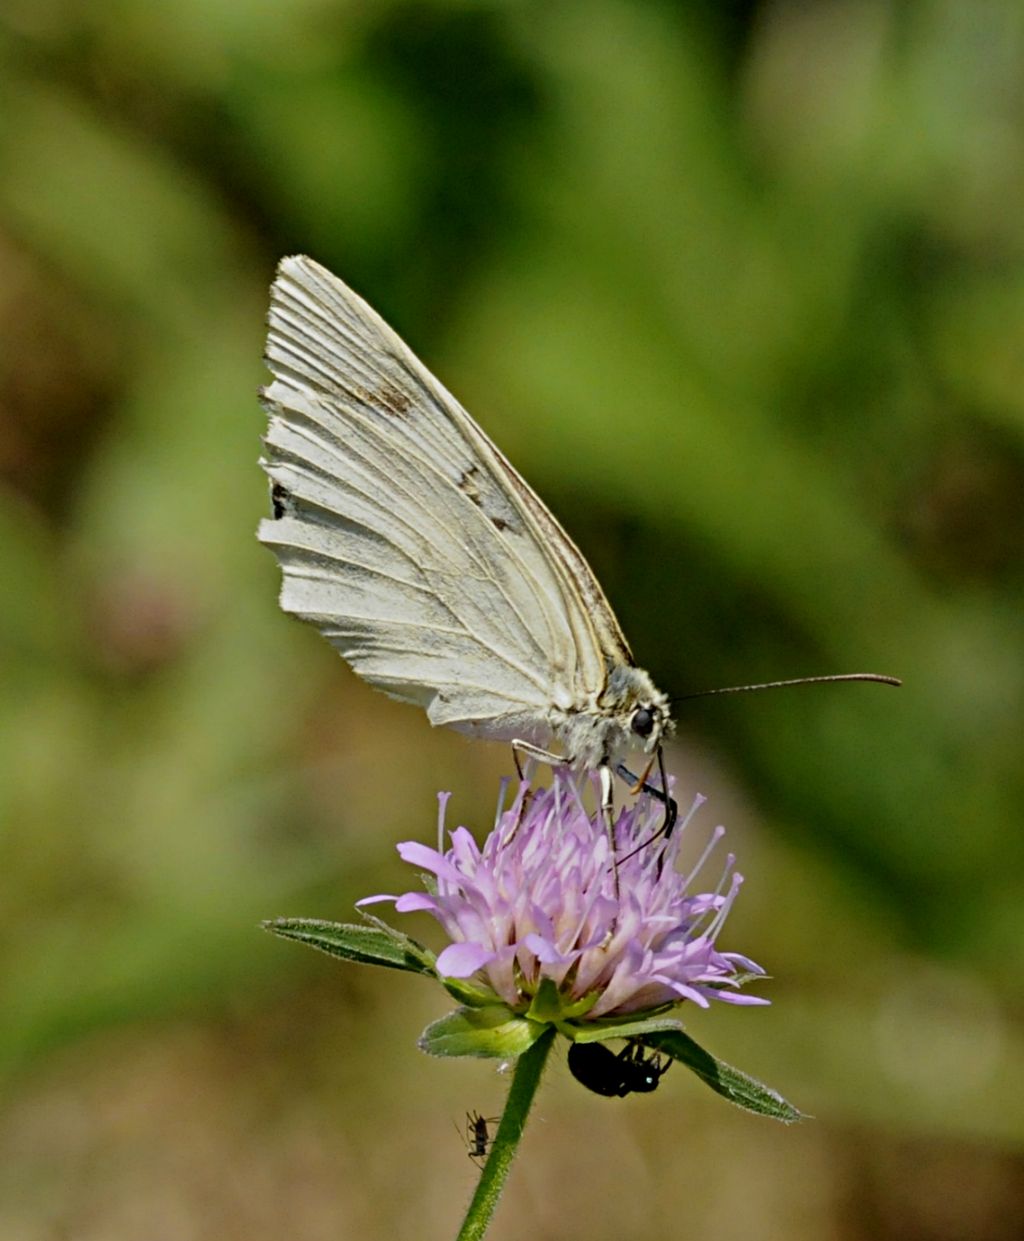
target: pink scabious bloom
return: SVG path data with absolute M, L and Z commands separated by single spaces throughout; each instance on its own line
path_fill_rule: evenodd
M 615 826 L 617 885 L 602 817 L 587 812 L 578 783 L 557 773 L 552 788 L 529 790 L 524 784 L 511 807 L 500 814 L 482 849 L 464 826 L 450 832 L 450 848 L 443 852 L 412 841 L 398 845 L 401 858 L 425 872 L 429 891 L 366 898 L 360 905 L 393 899 L 399 912 L 427 911 L 439 922 L 452 942 L 437 957 L 438 976 L 470 982 L 516 1012 L 525 1012 L 545 978 L 555 984 L 563 1013 L 579 1022 L 641 1014 L 687 1000 L 707 1008 L 711 999 L 750 1005 L 769 1001 L 738 992 L 745 981 L 764 975 L 762 968 L 741 954 L 719 951 L 715 945 L 742 881 L 729 854 L 714 891 L 692 890 L 725 829 L 716 827 L 693 867 L 683 874 L 675 869 L 680 848 L 703 798 L 698 796 L 667 842 L 658 836 L 664 807 L 646 796 L 620 811 Z M 440 795 L 439 842 L 443 841 L 447 795 Z

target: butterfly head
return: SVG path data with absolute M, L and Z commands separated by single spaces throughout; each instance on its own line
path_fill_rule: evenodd
M 615 722 L 619 736 L 610 748 L 614 751 L 638 748 L 649 754 L 654 754 L 675 728 L 670 714 L 668 698 L 656 688 L 647 673 L 636 667 L 621 665 L 612 670 L 609 676 L 603 706 Z
M 667 702 L 663 701 L 663 695 L 657 694 L 649 700 L 643 702 L 633 710 L 629 717 L 628 726 L 632 742 L 649 754 L 654 753 L 659 749 L 664 739 L 672 733 L 674 724 L 668 712 Z

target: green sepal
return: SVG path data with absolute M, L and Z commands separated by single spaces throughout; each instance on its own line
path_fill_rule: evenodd
M 538 988 L 532 999 L 526 1015 L 529 1019 L 546 1024 L 551 1024 L 561 1019 L 563 1015 L 558 988 L 552 979 L 544 977 L 540 981 Z
M 552 979 L 543 977 L 527 1011 L 527 1015 L 535 1020 L 558 1025 L 581 1019 L 593 1008 L 600 996 L 600 991 L 592 991 L 578 1000 L 569 1002 Z
M 514 1014 L 504 1005 L 492 1005 L 487 1008 L 460 1008 L 432 1023 L 424 1030 L 418 1041 L 419 1048 L 430 1055 L 448 1057 L 471 1056 L 485 1058 L 514 1059 L 523 1054 L 544 1032 L 547 1026 Z
M 806 1118 L 805 1114 L 786 1101 L 782 1096 L 762 1083 L 711 1055 L 680 1029 L 648 1033 L 640 1037 L 639 1041 L 645 1046 L 672 1057 L 690 1069 L 713 1090 L 735 1105 L 748 1111 L 790 1124 Z
M 599 1020 L 576 1025 L 570 1023 L 561 1028 L 563 1032 L 574 1041 L 582 1043 L 605 1041 L 613 1039 L 634 1038 L 651 1033 L 674 1031 L 682 1032 L 683 1026 L 677 1019 L 665 1016 L 640 1019 L 624 1020 L 620 1018 L 603 1022 Z
M 560 1015 L 560 1020 L 565 1022 L 572 1021 L 582 1018 L 593 1008 L 600 996 L 600 992 L 595 990 L 590 992 L 578 1000 L 568 1004 L 563 1003 Z
M 307 944 L 332 956 L 355 963 L 370 964 L 435 976 L 433 954 L 413 940 L 376 919 L 371 926 L 338 923 L 308 918 L 275 918 L 260 923 L 263 929 L 284 938 Z
M 439 980 L 452 997 L 464 1005 L 475 1008 L 491 1007 L 495 1005 L 496 996 L 493 990 L 479 986 L 462 979 L 441 976 Z

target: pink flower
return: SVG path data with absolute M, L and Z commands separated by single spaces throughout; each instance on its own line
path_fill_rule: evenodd
M 739 1004 L 763 1004 L 769 1001 L 739 993 L 741 985 L 765 971 L 741 954 L 718 951 L 717 940 L 742 881 L 729 854 L 714 891 L 693 890 L 724 829 L 716 827 L 696 864 L 685 874 L 675 870 L 680 847 L 702 799 L 698 796 L 669 839 L 649 843 L 661 826 L 663 807 L 646 797 L 619 812 L 615 828 L 618 883 L 611 864 L 609 840 L 600 815 L 588 813 L 578 783 L 566 774 L 556 774 L 552 788 L 531 790 L 524 784 L 511 807 L 500 814 L 482 849 L 464 826 L 453 830 L 446 853 L 411 841 L 398 846 L 401 857 L 428 874 L 428 890 L 368 898 L 359 905 L 394 899 L 398 912 L 427 911 L 443 927 L 451 942 L 436 958 L 439 976 L 469 982 L 518 1014 L 527 1010 L 545 978 L 555 985 L 563 1017 L 577 1022 L 642 1014 L 687 1000 L 706 1008 L 713 999 Z M 439 836 L 442 840 L 447 795 L 440 796 Z

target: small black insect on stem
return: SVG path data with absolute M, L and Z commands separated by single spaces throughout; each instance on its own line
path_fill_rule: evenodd
M 495 1122 L 497 1118 L 486 1118 L 477 1112 L 473 1111 L 466 1114 L 466 1138 L 469 1149 L 469 1157 L 478 1160 L 486 1157 L 493 1139 L 488 1127 Z

